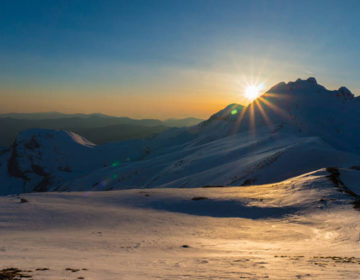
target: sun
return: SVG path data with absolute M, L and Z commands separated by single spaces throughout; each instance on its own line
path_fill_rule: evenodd
M 263 87 L 262 85 L 250 85 L 246 87 L 244 95 L 248 100 L 252 101 L 259 97 L 261 95 Z

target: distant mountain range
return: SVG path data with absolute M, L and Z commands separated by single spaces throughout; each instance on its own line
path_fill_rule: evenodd
M 46 113 L 12 113 L 0 115 L 0 146 L 10 146 L 15 139 L 18 133 L 24 130 L 34 128 L 66 130 L 72 131 L 84 136 L 91 141 L 97 144 L 103 144 L 116 141 L 141 138 L 151 137 L 172 127 L 178 127 L 191 126 L 199 123 L 203 120 L 195 118 L 171 119 L 162 121 L 155 119 L 133 119 L 126 117 L 119 117 L 109 116 L 102 114 L 66 114 L 55 112 L 50 112 Z
M 32 129 L 20 133 L 10 148 L 0 150 L 0 194 L 39 191 L 109 190 L 131 188 L 235 186 L 278 182 L 322 168 L 334 167 L 351 169 L 351 174 L 360 172 L 360 100 L 344 87 L 331 91 L 318 84 L 314 78 L 309 79 L 277 84 L 266 93 L 245 107 L 237 104 L 231 104 L 208 119 L 194 126 L 168 129 L 151 138 L 121 141 L 97 146 L 76 133 L 58 130 Z

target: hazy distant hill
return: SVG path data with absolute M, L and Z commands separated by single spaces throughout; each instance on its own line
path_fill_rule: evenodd
M 203 119 L 193 118 L 186 118 L 182 119 L 168 119 L 163 121 L 164 124 L 171 127 L 186 127 L 196 125 L 203 121 Z
M 80 113 L 76 114 L 66 114 L 58 112 L 36 112 L 34 113 L 10 113 L 2 114 L 1 113 L 0 118 L 4 118 L 23 119 L 31 120 L 48 119 L 71 118 L 77 118 L 84 117 L 84 118 L 95 115 L 98 116 L 102 116 L 107 117 L 106 115 L 100 114 L 84 114 Z
M 100 145 L 102 144 L 124 140 L 129 140 L 134 139 L 145 138 L 153 136 L 170 128 L 162 125 L 153 126 L 149 126 L 128 124 L 118 124 L 120 125 L 115 125 L 103 127 L 77 128 L 72 128 L 71 131 L 75 132 L 83 136 L 93 142 Z
M 163 121 L 155 119 L 133 119 L 126 117 L 116 117 L 99 114 L 66 114 L 55 112 L 49 113 L 13 113 L 0 115 L 0 146 L 8 146 L 13 142 L 19 132 L 27 129 L 36 128 L 69 130 L 80 134 L 97 144 L 103 144 L 109 142 L 139 138 L 150 137 L 171 127 L 191 126 L 202 121 L 194 118 L 180 119 L 175 119 Z
M 129 188 L 226 186 L 273 183 L 323 168 L 332 167 L 351 169 L 351 176 L 358 174 L 360 163 L 360 104 L 351 92 L 344 87 L 331 91 L 318 84 L 314 78 L 286 83 L 279 83 L 257 100 L 245 107 L 237 104 L 231 104 L 196 126 L 168 129 L 152 138 L 122 141 L 96 146 L 79 135 L 85 136 L 85 129 L 80 135 L 66 131 L 38 129 L 28 130 L 19 134 L 12 146 L 7 149 L 0 150 L 0 194 L 39 191 L 58 191 L 107 190 Z M 96 131 L 92 130 L 93 136 L 105 137 L 107 132 L 123 130 L 112 126 L 104 131 L 100 128 Z M 149 126 L 149 130 L 157 126 Z M 128 128 L 123 131 L 132 131 Z

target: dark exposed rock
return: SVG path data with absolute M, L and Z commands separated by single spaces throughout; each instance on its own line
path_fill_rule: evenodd
M 48 174 L 46 175 L 45 175 L 41 181 L 34 187 L 34 191 L 37 192 L 44 192 L 48 191 L 48 187 L 52 184 L 51 176 Z
M 33 172 L 40 176 L 47 176 L 48 174 L 48 173 L 44 171 L 44 169 L 40 166 L 33 163 L 32 162 L 32 166 L 31 164 Z
M 26 273 L 31 272 L 29 271 L 23 271 L 17 268 L 6 268 L 1 270 L 0 271 L 0 280 L 18 280 L 24 278 L 32 278 L 32 276 Z
M 24 145 L 27 149 L 34 150 L 36 148 L 40 148 L 40 145 L 34 136 L 33 136 L 30 141 L 25 143 Z
M 355 209 L 360 209 L 360 197 L 359 195 L 355 193 L 350 189 L 341 181 L 340 177 L 340 173 L 338 168 L 333 167 L 329 167 L 325 169 L 331 174 L 327 176 L 334 184 L 339 190 L 340 191 L 350 195 L 354 198 L 353 204 Z
M 348 89 L 345 87 L 341 87 L 338 89 L 338 93 L 344 97 L 348 99 L 350 99 L 354 98 L 354 96 L 352 92 Z
M 191 199 L 195 201 L 202 200 L 207 200 L 208 198 L 207 197 L 197 196 L 198 197 L 194 197 Z
M 51 178 L 50 174 L 45 171 L 42 167 L 33 163 L 32 165 L 32 169 L 34 173 L 44 178 L 34 187 L 34 191 L 39 192 L 44 192 L 48 191 L 48 188 L 51 183 Z
M 11 148 L 11 155 L 9 159 L 8 160 L 8 172 L 10 176 L 20 178 L 26 181 L 28 181 L 30 180 L 20 168 L 19 166 L 18 159 L 17 147 L 17 143 L 18 142 L 14 141 Z
M 317 82 L 315 78 L 314 77 L 310 77 L 306 80 L 309 82 L 315 84 L 317 84 Z
M 66 271 L 70 271 L 74 273 L 75 272 L 81 271 L 79 270 L 81 269 L 71 268 L 65 268 Z
M 255 180 L 253 179 L 247 179 L 240 185 L 242 186 L 246 186 L 253 185 Z
M 20 203 L 27 203 L 28 201 L 28 200 L 24 198 L 20 198 Z

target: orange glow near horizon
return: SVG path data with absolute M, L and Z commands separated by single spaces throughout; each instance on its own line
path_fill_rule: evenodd
M 211 72 L 191 71 L 177 72 L 182 79 L 180 84 L 170 79 L 165 83 L 149 87 L 144 84 L 132 85 L 74 85 L 70 84 L 61 86 L 40 85 L 9 87 L 2 85 L 0 91 L 2 98 L 2 105 L 0 109 L 0 113 L 8 113 L 13 112 L 22 113 L 45 112 L 58 112 L 71 114 L 76 113 L 101 113 L 114 116 L 125 116 L 138 119 L 145 118 L 154 118 L 158 119 L 196 117 L 206 119 L 216 112 L 233 103 L 241 104 L 246 106 L 262 93 L 268 80 L 253 76 L 242 76 L 238 74 L 226 74 Z M 245 116 L 243 111 L 241 117 Z
M 27 98 L 24 93 L 8 92 L 2 95 L 2 105 L 0 109 L 0 113 L 23 113 L 46 112 L 58 112 L 70 114 L 77 113 L 84 113 L 88 114 L 95 113 L 101 113 L 114 116 L 125 116 L 133 118 L 155 118 L 159 119 L 195 117 L 206 119 L 216 112 L 222 109 L 234 101 L 228 97 L 226 98 L 219 98 L 214 92 L 207 95 L 201 94 L 196 98 L 189 96 L 177 94 L 154 96 L 149 94 L 140 96 L 135 94 L 124 95 L 108 94 L 97 95 L 93 94 L 84 94 L 81 92 L 72 93 L 68 92 L 64 93 L 56 92 L 51 94 L 39 92 L 35 93 L 28 93 L 34 98 Z

